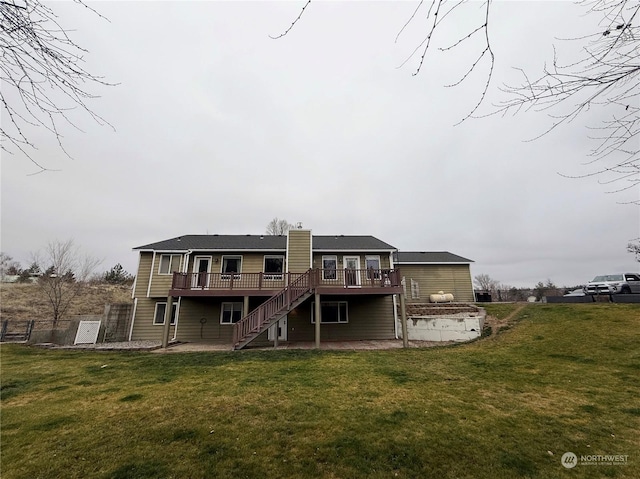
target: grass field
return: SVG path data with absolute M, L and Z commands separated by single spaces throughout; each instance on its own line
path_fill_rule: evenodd
M 173 354 L 139 353 L 104 353 L 37 349 L 14 345 L 1 346 L 1 472 L 3 478 L 426 478 L 640 478 L 640 308 L 635 305 L 527 305 L 498 335 L 467 344 L 444 348 L 349 352 L 321 351 L 253 351 Z M 579 464 L 572 470 L 561 466 L 561 455 L 570 451 L 578 455 L 625 455 L 626 465 Z M 514 306 L 489 307 L 489 312 L 507 318 Z

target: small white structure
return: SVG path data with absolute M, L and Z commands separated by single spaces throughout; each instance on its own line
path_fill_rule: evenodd
M 97 321 L 80 321 L 76 335 L 74 345 L 81 344 L 95 344 L 97 340 L 100 329 L 101 321 L 99 320 Z
M 472 340 L 478 338 L 482 335 L 486 313 L 482 308 L 474 310 L 453 312 L 441 311 L 434 311 L 428 314 L 410 315 L 407 320 L 407 335 L 409 340 L 424 341 L 435 341 L 439 342 L 450 341 L 462 342 Z

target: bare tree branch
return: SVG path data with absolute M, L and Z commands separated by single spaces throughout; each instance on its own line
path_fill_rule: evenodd
M 311 1 L 312 0 L 307 0 L 306 4 L 303 6 L 298 16 L 284 32 L 276 36 L 271 36 L 270 34 L 270 38 L 274 39 L 278 39 L 283 37 L 289 33 L 298 22 L 301 18 L 304 13 L 305 9 L 310 5 Z
M 610 115 L 598 125 L 590 127 L 590 138 L 596 142 L 586 165 L 593 168 L 589 173 L 563 176 L 571 178 L 597 177 L 602 184 L 617 184 L 611 193 L 627 191 L 640 185 L 640 30 L 636 24 L 640 19 L 640 0 L 582 0 L 588 15 L 601 15 L 600 30 L 585 36 L 566 40 L 587 43 L 582 49 L 583 57 L 577 61 L 561 65 L 554 47 L 553 60 L 536 79 L 532 79 L 521 69 L 523 80 L 519 85 L 503 85 L 500 89 L 509 98 L 486 114 L 477 114 L 484 103 L 493 79 L 495 59 L 489 34 L 490 16 L 493 0 L 483 2 L 483 20 L 447 47 L 438 50 L 451 53 L 468 39 L 481 37 L 480 44 L 481 50 L 458 80 L 446 86 L 451 87 L 459 86 L 488 61 L 484 85 L 477 102 L 458 124 L 470 118 L 481 118 L 494 115 L 516 114 L 523 111 L 544 111 L 549 115 L 552 124 L 542 132 L 526 141 L 533 141 L 572 121 L 591 108 L 598 107 Z M 412 22 L 426 22 L 424 38 L 397 68 L 402 68 L 419 54 L 418 64 L 412 75 L 417 76 L 422 70 L 434 37 L 454 20 L 446 18 L 469 1 L 431 0 L 425 14 L 424 0 L 420 1 L 396 36 L 396 42 Z M 289 28 L 275 39 L 285 36 L 299 20 L 309 4 L 309 0 Z M 640 199 L 629 202 L 640 205 Z
M 38 149 L 25 130 L 30 127 L 43 127 L 51 133 L 64 153 L 71 157 L 63 145 L 63 136 L 59 127 L 59 123 L 66 123 L 79 130 L 68 114 L 75 109 L 81 109 L 100 125 L 113 126 L 89 108 L 87 101 L 98 97 L 86 89 L 87 84 L 112 85 L 101 77 L 91 74 L 82 67 L 86 50 L 75 43 L 61 25 L 52 9 L 37 0 L 5 0 L 0 2 L 0 82 L 2 86 L 0 93 L 0 103 L 9 120 L 0 127 L 1 149 L 10 155 L 18 151 L 25 155 L 37 168 L 39 172 L 48 170 L 47 166 L 34 158 L 32 152 Z M 74 0 L 100 17 L 104 18 L 81 0 Z M 11 103 L 9 98 L 19 98 Z

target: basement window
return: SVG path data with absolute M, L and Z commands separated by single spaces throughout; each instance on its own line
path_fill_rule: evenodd
M 243 314 L 243 302 L 226 302 L 222 304 L 221 311 L 221 315 L 220 324 L 233 324 L 237 322 L 242 318 Z
M 158 302 L 155 306 L 155 310 L 153 324 L 156 325 L 164 325 L 165 321 L 165 317 L 167 304 L 166 302 Z M 175 325 L 176 321 L 177 313 L 177 303 L 173 303 L 172 308 L 172 313 L 171 318 L 170 325 Z
M 321 324 L 327 324 L 348 323 L 348 304 L 345 300 L 340 302 L 321 302 Z M 311 320 L 312 324 L 315 324 L 315 303 L 312 301 L 311 308 Z

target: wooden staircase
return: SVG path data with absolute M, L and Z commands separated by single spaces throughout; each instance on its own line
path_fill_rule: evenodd
M 244 317 L 234 325 L 233 336 L 234 349 L 242 349 L 271 326 L 276 323 L 312 295 L 315 282 L 314 270 L 310 269 L 292 281 L 284 288 Z

